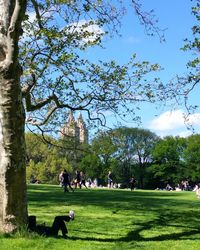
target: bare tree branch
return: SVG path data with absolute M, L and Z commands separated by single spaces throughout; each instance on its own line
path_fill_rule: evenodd
M 38 4 L 36 0 L 31 0 L 32 3 L 34 7 L 36 15 L 37 21 L 38 21 L 38 25 L 40 29 L 43 29 L 43 26 L 41 20 L 41 16 L 39 11 Z
M 165 41 L 164 34 L 165 29 L 161 29 L 157 26 L 158 20 L 157 20 L 153 10 L 147 12 L 142 10 L 142 5 L 140 4 L 140 0 L 132 0 L 133 5 L 137 16 L 138 16 L 139 19 L 141 24 L 144 25 L 146 31 L 148 35 L 153 35 L 155 34 L 159 36 L 160 42 L 164 42 Z

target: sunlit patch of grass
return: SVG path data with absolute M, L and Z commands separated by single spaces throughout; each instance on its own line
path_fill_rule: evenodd
M 73 193 L 63 193 L 63 189 L 58 186 L 48 185 L 30 185 L 28 189 L 29 207 L 29 214 L 37 216 L 38 223 L 45 223 L 50 226 L 55 216 L 58 215 L 67 214 L 69 210 L 74 210 L 76 214 L 75 220 L 68 223 L 69 237 L 67 240 L 60 236 L 57 238 L 47 238 L 33 234 L 28 234 L 22 231 L 10 236 L 0 235 L 0 242 L 3 249 L 51 249 L 90 250 L 103 249 L 108 250 L 135 249 L 160 250 L 160 249 L 187 250 L 200 249 L 200 219 L 197 215 L 199 214 L 200 199 L 196 199 L 194 192 L 179 192 L 149 191 L 139 190 L 135 191 L 115 189 L 116 190 L 100 189 L 83 190 L 78 189 Z

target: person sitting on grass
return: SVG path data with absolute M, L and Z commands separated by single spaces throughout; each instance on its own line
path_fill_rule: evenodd
M 64 238 L 67 238 L 68 230 L 66 226 L 65 222 L 69 222 L 70 220 L 74 220 L 75 216 L 75 215 L 74 211 L 70 211 L 68 215 L 60 216 L 56 216 L 54 219 L 54 221 L 51 227 L 44 224 L 40 225 L 41 224 L 37 225 L 36 220 L 36 216 L 29 216 L 28 219 L 28 230 L 38 233 L 39 235 L 48 236 L 54 236 L 54 237 L 58 236 L 58 233 L 60 229 Z

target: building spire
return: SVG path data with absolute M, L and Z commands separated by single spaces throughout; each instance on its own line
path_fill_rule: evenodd
M 61 129 L 61 133 L 63 137 L 66 136 L 72 136 L 78 141 L 81 143 L 88 143 L 88 130 L 85 123 L 81 113 L 78 114 L 77 122 L 75 119 L 72 111 L 70 109 L 67 122 L 63 128 Z
M 74 118 L 72 110 L 70 110 L 68 118 L 68 123 L 74 123 L 75 122 L 75 118 Z

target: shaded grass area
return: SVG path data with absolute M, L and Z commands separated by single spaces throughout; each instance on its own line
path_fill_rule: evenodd
M 29 215 L 36 215 L 38 223 L 45 223 L 50 226 L 56 215 L 66 214 L 70 210 L 74 210 L 76 214 L 75 220 L 68 223 L 69 235 L 68 240 L 64 239 L 60 236 L 57 238 L 47 238 L 35 235 L 18 235 L 9 237 L 1 236 L 0 240 L 1 246 L 6 247 L 1 249 L 88 249 L 86 250 L 95 249 L 158 249 L 178 249 L 182 250 L 187 249 L 200 249 L 200 223 L 199 212 L 200 200 L 196 198 L 194 192 L 177 192 L 155 191 L 145 191 L 139 190 L 131 192 L 130 190 L 115 190 L 101 189 L 81 190 L 77 189 L 74 193 L 63 193 L 62 189 L 58 186 L 44 185 L 29 185 L 28 192 Z

